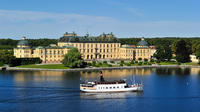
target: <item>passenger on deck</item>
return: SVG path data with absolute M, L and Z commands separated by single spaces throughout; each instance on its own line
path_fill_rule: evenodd
M 104 80 L 102 71 L 100 71 L 100 82 L 105 82 L 105 80 Z

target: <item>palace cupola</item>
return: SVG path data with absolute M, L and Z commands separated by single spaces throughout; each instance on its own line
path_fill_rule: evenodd
M 17 45 L 18 48 L 25 48 L 30 47 L 29 44 L 28 40 L 27 42 L 25 35 L 24 37 L 23 35 L 22 40 L 19 41 Z

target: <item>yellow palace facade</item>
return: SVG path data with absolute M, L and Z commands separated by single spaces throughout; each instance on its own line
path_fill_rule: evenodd
M 76 47 L 82 55 L 82 58 L 87 61 L 96 60 L 138 60 L 139 58 L 144 59 L 148 59 L 149 61 L 153 53 L 151 52 L 155 52 L 155 49 L 150 48 L 144 38 L 139 42 L 137 46 L 131 45 L 121 45 L 121 44 L 118 40 L 112 33 L 108 34 L 100 34 L 102 35 L 96 37 L 92 37 L 87 34 L 86 36 L 78 36 L 74 33 L 65 33 L 58 41 L 57 45 L 53 44 L 49 46 L 45 47 L 40 46 L 34 47 L 35 48 L 29 46 L 29 42 L 27 41 L 25 37 L 23 37 L 21 41 L 20 40 L 16 48 L 14 48 L 14 55 L 18 58 L 35 58 L 37 57 L 41 59 L 43 63 L 60 63 L 63 59 L 63 57 L 71 48 Z

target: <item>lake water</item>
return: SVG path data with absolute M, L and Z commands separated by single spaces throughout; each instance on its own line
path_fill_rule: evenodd
M 137 92 L 114 93 L 95 93 L 97 94 L 82 93 L 79 91 L 79 87 L 80 79 L 82 80 L 93 81 L 98 80 L 98 71 L 88 72 L 72 72 L 50 71 L 6 71 L 4 72 L 0 71 L 0 112 L 9 112 L 13 111 L 20 112 L 85 112 L 199 112 L 200 98 L 200 68 L 148 68 L 142 69 L 143 68 L 135 69 L 111 70 L 104 70 L 103 72 L 106 80 L 113 80 L 126 79 L 129 84 L 134 79 L 137 81 L 142 81 L 144 86 L 144 92 L 136 93 Z

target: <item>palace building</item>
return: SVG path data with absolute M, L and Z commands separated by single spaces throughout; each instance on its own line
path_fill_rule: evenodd
M 143 37 L 142 40 L 136 45 L 122 45 L 119 41 L 112 33 L 108 34 L 104 34 L 104 33 L 99 36 L 94 37 L 87 34 L 85 35 L 87 36 L 78 36 L 74 33 L 65 33 L 58 41 L 57 45 L 53 44 L 49 46 L 45 47 L 39 46 L 35 47 L 31 47 L 25 37 L 24 37 L 18 42 L 17 47 L 18 48 L 14 48 L 14 55 L 18 58 L 35 58 L 37 57 L 41 59 L 43 63 L 59 63 L 63 60 L 64 56 L 71 48 L 76 47 L 82 55 L 82 58 L 87 61 L 96 60 L 138 60 L 139 58 L 144 59 L 148 59 L 149 61 L 155 51 L 155 48 L 149 47 L 147 42 L 146 42 Z

